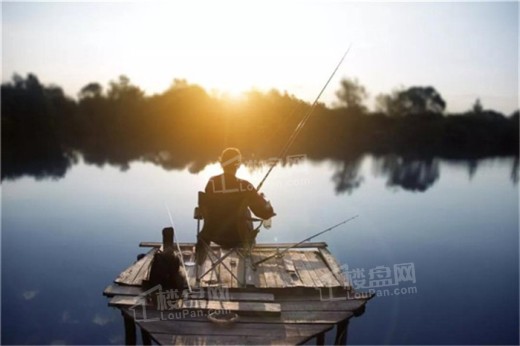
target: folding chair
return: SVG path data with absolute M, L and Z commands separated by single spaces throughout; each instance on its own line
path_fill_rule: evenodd
M 194 217 L 197 221 L 196 272 L 196 279 L 198 284 L 207 275 L 212 272 L 216 273 L 217 280 L 220 284 L 220 271 L 216 270 L 218 265 L 228 271 L 241 287 L 246 286 L 245 273 L 245 266 L 243 269 L 244 277 L 240 278 L 223 262 L 226 258 L 235 253 L 243 259 L 242 264 L 251 263 L 251 252 L 263 220 L 251 217 L 247 204 L 246 195 L 242 193 L 209 193 L 199 192 L 198 199 L 198 207 L 195 208 Z M 212 263 L 209 269 L 199 275 L 199 268 L 205 261 L 207 256 Z M 218 257 L 213 251 L 211 242 L 220 246 Z M 253 222 L 260 222 L 259 227 L 253 228 Z M 205 221 L 201 231 L 200 226 L 201 220 Z

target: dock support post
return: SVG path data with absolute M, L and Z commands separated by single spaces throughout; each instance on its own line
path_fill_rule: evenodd
M 122 313 L 124 321 L 125 333 L 125 344 L 128 345 L 136 345 L 136 329 L 135 324 L 133 318 L 132 318 L 123 312 Z
M 323 332 L 319 334 L 318 334 L 316 338 L 316 345 L 325 345 L 325 333 Z
M 347 340 L 348 328 L 349 319 L 344 319 L 337 324 L 337 332 L 335 340 L 335 345 L 346 345 Z
M 143 345 L 152 345 L 152 342 L 150 334 L 143 328 L 139 329 L 141 330 L 142 341 Z

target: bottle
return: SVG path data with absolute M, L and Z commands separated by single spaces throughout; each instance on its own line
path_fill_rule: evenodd
M 270 217 L 270 218 L 263 221 L 263 225 L 265 229 L 270 229 L 272 226 L 272 217 Z M 272 210 L 272 207 L 270 201 L 267 201 L 266 204 L 266 208 L 270 210 Z

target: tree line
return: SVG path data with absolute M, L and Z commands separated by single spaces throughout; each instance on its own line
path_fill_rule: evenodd
M 311 104 L 285 92 L 274 90 L 264 92 L 253 90 L 236 99 L 209 92 L 200 86 L 177 78 L 166 91 L 150 96 L 124 76 L 110 82 L 106 88 L 95 82 L 85 85 L 74 99 L 66 95 L 59 86 L 42 84 L 34 74 L 28 74 L 25 78 L 17 75 L 1 86 L 2 100 L 1 124 L 2 144 L 2 178 L 15 178 L 26 174 L 37 177 L 61 177 L 80 157 L 88 163 L 97 165 L 110 164 L 126 169 L 131 161 L 140 160 L 153 162 L 167 169 L 180 169 L 189 168 L 191 172 L 199 172 L 208 162 L 214 162 L 221 150 L 227 146 L 238 146 L 247 158 L 265 159 L 276 156 Z M 337 92 L 338 104 L 333 108 L 320 103 L 291 148 L 290 153 L 305 154 L 309 159 L 320 160 L 328 158 L 340 161 L 353 160 L 366 154 L 381 155 L 395 154 L 412 159 L 419 157 L 461 158 L 473 159 L 492 156 L 518 156 L 519 134 L 519 111 L 508 116 L 492 110 L 486 110 L 478 100 L 467 112 L 456 114 L 445 114 L 446 104 L 439 92 L 430 86 L 416 86 L 377 96 L 377 109 L 370 112 L 364 104 L 368 92 L 357 80 L 343 79 Z

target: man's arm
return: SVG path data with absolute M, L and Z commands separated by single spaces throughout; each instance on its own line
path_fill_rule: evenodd
M 276 215 L 269 201 L 266 200 L 263 194 L 259 193 L 249 182 L 243 181 L 247 184 L 247 188 L 249 196 L 249 206 L 251 210 L 256 216 L 265 220 L 270 218 Z

